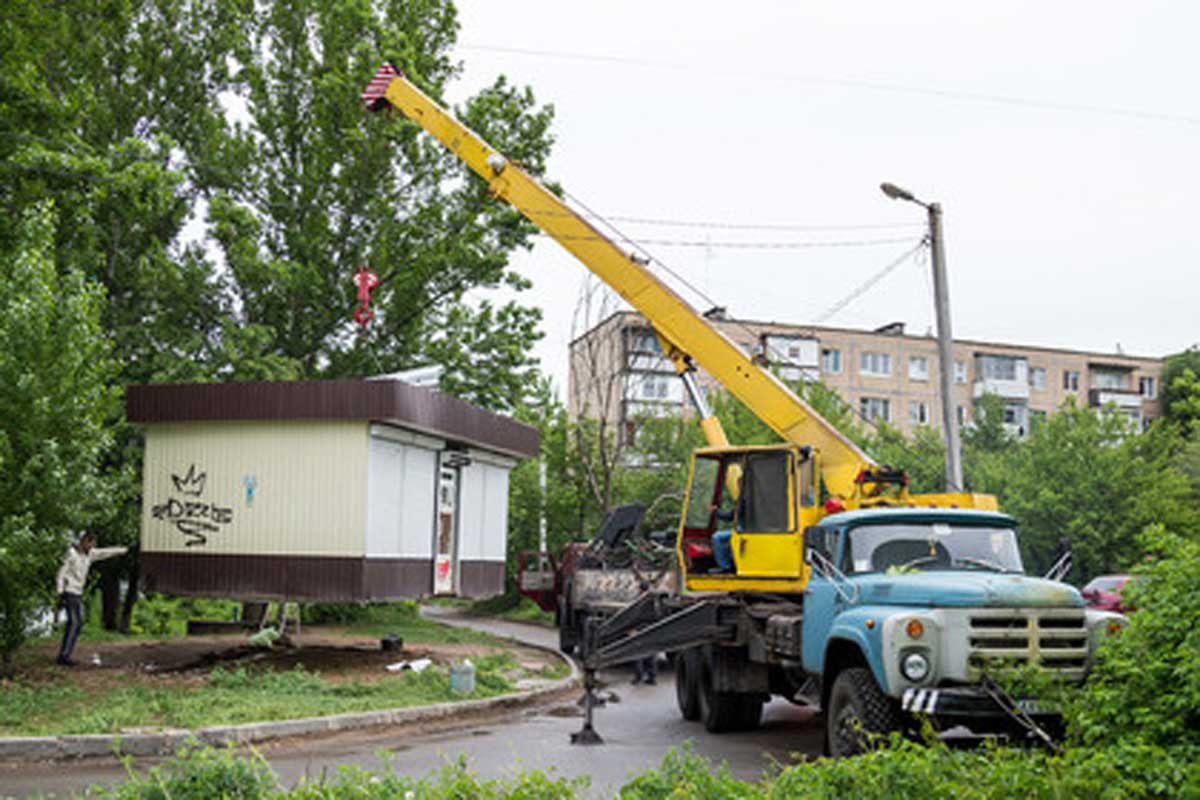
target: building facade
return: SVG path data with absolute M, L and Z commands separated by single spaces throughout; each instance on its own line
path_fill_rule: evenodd
M 939 365 L 936 337 L 908 335 L 900 322 L 871 331 L 728 319 L 718 311 L 709 313 L 711 322 L 749 356 L 770 367 L 785 381 L 819 381 L 835 391 L 865 420 L 887 422 L 909 434 L 922 424 L 940 428 Z M 1158 415 L 1163 359 L 956 339 L 953 345 L 954 373 L 953 400 L 960 425 L 971 425 L 975 402 L 985 394 L 995 394 L 1003 401 L 1006 428 L 1020 437 L 1071 397 L 1080 405 L 1098 408 L 1112 404 L 1140 430 Z M 569 409 L 572 415 L 606 420 L 628 436 L 638 415 L 682 413 L 688 401 L 669 360 L 664 356 L 648 322 L 634 311 L 616 313 L 570 344 Z M 714 391 L 719 385 L 701 368 L 697 378 L 703 392 Z

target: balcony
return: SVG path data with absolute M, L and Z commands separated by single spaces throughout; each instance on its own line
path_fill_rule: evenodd
M 1100 408 L 1111 403 L 1124 411 L 1141 411 L 1143 397 L 1138 391 L 1125 389 L 1093 388 L 1088 391 L 1089 407 Z
M 675 370 L 670 360 L 664 355 L 660 353 L 644 352 L 630 352 L 627 357 L 627 372 L 657 372 L 674 374 Z
M 1030 396 L 1030 389 L 1027 379 L 1007 380 L 988 378 L 981 378 L 974 383 L 973 398 L 978 399 L 987 393 L 997 395 L 1006 400 L 1028 400 Z

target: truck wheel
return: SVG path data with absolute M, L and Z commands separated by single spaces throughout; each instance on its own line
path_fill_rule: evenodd
M 760 695 L 745 693 L 736 695 L 738 699 L 738 714 L 737 729 L 744 731 L 756 730 L 761 722 L 764 698 Z
M 572 621 L 564 600 L 560 598 L 558 605 L 559 635 L 559 648 L 564 654 L 571 655 L 574 651 L 577 643 L 576 634 Z
M 826 749 L 828 754 L 836 758 L 858 755 L 880 746 L 891 732 L 901 730 L 903 719 L 898 703 L 882 692 L 869 669 L 864 667 L 852 667 L 838 673 L 831 690 L 826 718 Z
M 700 718 L 708 731 L 716 733 L 737 730 L 742 719 L 738 701 L 743 700 L 743 695 L 737 693 L 717 691 L 714 686 L 712 657 L 706 653 L 698 659 L 700 669 L 698 687 Z
M 677 704 L 683 719 L 693 721 L 700 718 L 700 703 L 698 683 L 699 675 L 699 651 L 693 647 L 676 653 L 674 661 L 674 675 Z

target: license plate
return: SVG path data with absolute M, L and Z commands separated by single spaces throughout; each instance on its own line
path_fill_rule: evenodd
M 1026 699 L 1021 699 L 1016 701 L 1017 708 L 1026 714 L 1031 715 L 1042 715 L 1052 713 L 1052 710 L 1043 703 L 1036 700 Z

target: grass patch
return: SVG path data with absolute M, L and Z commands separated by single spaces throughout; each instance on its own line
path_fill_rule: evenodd
M 335 681 L 300 666 L 287 671 L 257 670 L 245 667 L 215 670 L 206 678 L 184 687 L 145 680 L 87 693 L 61 679 L 41 684 L 6 684 L 0 694 L 0 736 L 111 733 L 143 728 L 188 728 L 299 718 L 461 700 L 465 697 L 450 690 L 448 668 L 437 664 L 419 673 L 404 672 L 369 681 Z M 486 698 L 514 691 L 512 677 L 522 671 L 511 655 L 506 652 L 482 656 L 476 662 L 476 689 L 470 698 Z
M 554 625 L 554 614 L 544 610 L 531 599 L 520 595 L 512 594 L 498 596 L 476 601 L 466 606 L 466 613 L 477 616 L 490 616 L 520 622 L 548 625 Z
M 356 619 L 348 623 L 345 629 L 347 633 L 358 635 L 380 636 L 395 634 L 408 643 L 492 644 L 501 645 L 500 640 L 488 634 L 467 629 L 449 626 L 421 617 L 417 604 L 409 602 L 364 606 L 365 612 Z

